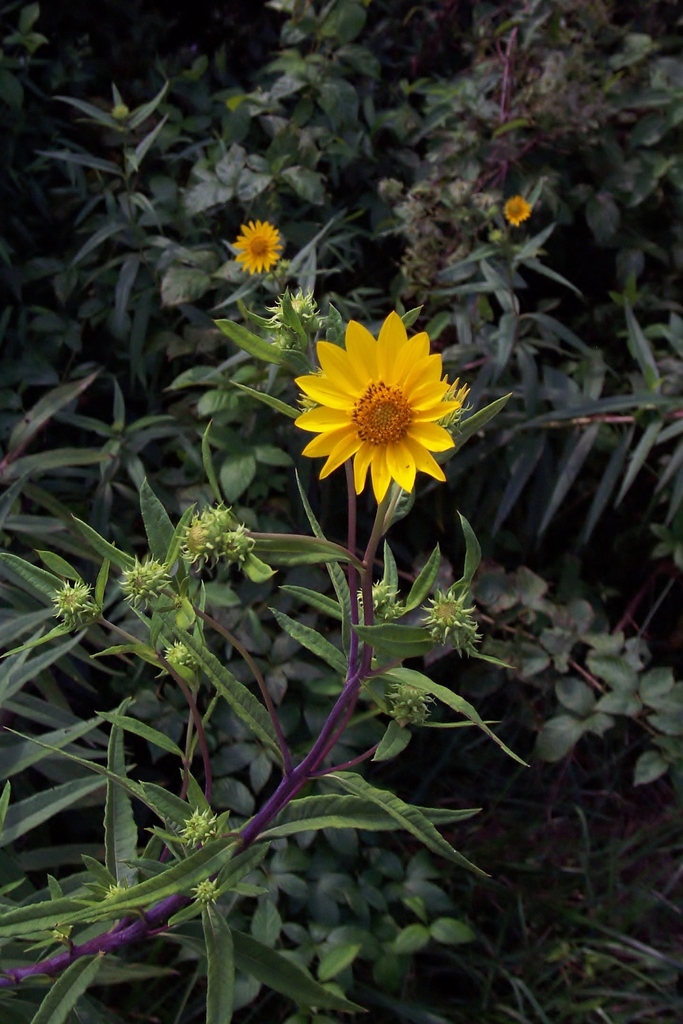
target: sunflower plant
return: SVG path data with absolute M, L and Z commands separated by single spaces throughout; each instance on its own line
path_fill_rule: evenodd
M 365 777 L 359 766 L 394 759 L 408 746 L 414 728 L 476 726 L 519 762 L 467 700 L 414 667 L 415 660 L 440 643 L 468 656 L 482 657 L 470 588 L 481 554 L 468 520 L 460 516 L 466 550 L 461 578 L 446 590 L 435 588 L 440 565 L 438 545 L 405 594 L 399 591 L 395 560 L 386 536 L 392 524 L 408 511 L 422 477 L 444 480 L 441 463 L 498 410 L 500 402 L 473 415 L 466 405 L 467 387 L 447 380 L 425 332 L 408 335 L 416 314 L 389 313 L 377 336 L 353 320 L 342 330 L 335 310 L 325 320 L 329 340 L 314 340 L 323 325 L 310 296 L 282 296 L 271 319 L 253 317 L 271 333 L 266 338 L 228 320 L 219 325 L 244 352 L 271 365 L 299 393 L 300 409 L 273 397 L 267 386 L 245 390 L 294 420 L 295 435 L 316 434 L 303 448 L 305 458 L 325 458 L 319 477 L 345 472 L 348 507 L 346 542 L 325 538 L 303 486 L 298 484 L 310 534 L 263 533 L 249 528 L 225 502 L 213 467 L 207 431 L 201 451 L 215 501 L 200 509 L 190 506 L 175 523 L 145 480 L 139 492 L 148 550 L 134 554 L 111 543 L 85 522 L 74 520 L 74 532 L 102 564 L 92 584 L 61 556 L 41 551 L 42 567 L 2 551 L 3 569 L 51 610 L 57 623 L 5 656 L 11 674 L 43 643 L 88 643 L 93 655 L 126 666 L 136 659 L 153 667 L 162 686 L 186 706 L 184 745 L 130 712 L 130 699 L 78 729 L 27 739 L 37 758 L 59 755 L 83 772 L 83 785 L 105 785 L 104 862 L 84 855 L 82 870 L 61 884 L 51 878 L 43 893 L 5 891 L 0 919 L 0 940 L 4 945 L 0 993 L 44 976 L 56 979 L 43 1005 L 69 1007 L 98 978 L 105 981 L 111 957 L 152 936 L 201 943 L 206 955 L 206 1020 L 211 1024 L 231 1019 L 236 969 L 307 1007 L 353 1012 L 361 1008 L 322 971 L 317 980 L 304 968 L 245 929 L 245 901 L 268 893 L 252 881 L 271 844 L 325 829 L 406 830 L 436 855 L 478 872 L 440 830 L 477 812 L 414 806 Z M 325 717 L 306 741 L 279 703 L 249 646 L 213 607 L 212 575 L 245 576 L 258 587 L 270 586 L 278 569 L 324 565 L 335 596 L 302 586 L 281 588 L 332 625 L 321 631 L 273 606 L 272 615 L 283 634 L 319 660 L 329 681 Z M 259 806 L 239 814 L 214 806 L 214 720 L 228 716 L 280 772 Z M 135 777 L 127 761 L 126 740 L 141 739 L 177 761 L 181 777 L 177 793 Z M 376 740 L 350 757 L 344 753 L 346 733 L 367 718 L 377 724 Z M 367 537 L 358 537 L 356 504 L 370 474 L 375 519 Z M 74 741 L 109 725 L 106 763 L 87 755 Z M 277 344 L 283 321 L 307 342 L 293 352 Z M 0 822 L 15 826 L 9 781 L 0 799 Z M 143 842 L 131 809 L 139 801 L 152 821 Z M 380 549 L 383 574 L 374 572 Z

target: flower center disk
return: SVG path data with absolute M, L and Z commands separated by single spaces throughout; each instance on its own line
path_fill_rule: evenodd
M 411 409 L 400 388 L 379 382 L 371 384 L 355 405 L 352 412 L 352 418 L 356 425 L 359 438 L 363 441 L 375 445 L 383 445 L 398 441 L 404 437 L 412 419 Z
M 254 256 L 259 257 L 264 255 L 268 252 L 269 245 L 268 241 L 262 237 L 251 238 L 250 245 L 251 251 Z

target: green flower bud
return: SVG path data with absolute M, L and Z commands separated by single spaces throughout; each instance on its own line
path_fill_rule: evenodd
M 130 113 L 128 106 L 124 103 L 118 103 L 112 108 L 111 113 L 113 118 L 118 121 L 123 121 L 127 119 Z
M 195 810 L 190 817 L 186 820 L 184 828 L 180 831 L 180 836 L 183 841 L 191 845 L 199 845 L 205 843 L 208 839 L 215 838 L 217 834 L 217 816 L 208 808 L 202 811 Z
M 314 337 L 320 328 L 321 322 L 318 313 L 318 308 L 311 292 L 305 293 L 300 289 L 293 297 L 287 289 L 274 306 L 266 307 L 274 315 L 264 323 L 273 334 L 273 345 L 283 351 L 293 350 L 304 351 L 310 339 Z
M 398 597 L 397 591 L 383 580 L 373 584 L 372 593 L 374 616 L 377 623 L 393 621 L 401 616 L 404 612 L 404 608 Z
M 92 588 L 82 581 L 73 583 L 66 581 L 62 583 L 62 588 L 54 597 L 55 613 L 69 629 L 79 629 L 90 624 L 99 618 L 101 611 L 91 596 Z
M 161 595 L 163 591 L 171 582 L 166 566 L 159 561 L 151 558 L 141 561 L 136 558 L 132 568 L 123 572 L 121 579 L 121 588 L 127 600 L 134 606 L 146 605 Z
M 210 879 L 206 879 L 191 890 L 193 896 L 198 903 L 205 907 L 214 903 L 218 897 L 219 889 L 218 883 Z
M 254 541 L 246 535 L 245 527 L 241 524 L 237 524 L 230 509 L 222 504 L 214 507 L 207 508 L 194 515 L 181 542 L 181 553 L 183 557 L 200 568 L 207 564 L 213 565 L 221 558 L 240 564 L 244 561 L 254 545 Z
M 460 653 L 473 654 L 481 636 L 477 631 L 478 624 L 474 616 L 475 607 L 466 605 L 470 598 L 469 590 L 458 590 L 457 585 L 444 592 L 438 590 L 431 602 L 432 606 L 424 620 L 424 624 L 435 641 L 444 645 L 449 643 Z
M 199 667 L 199 664 L 194 654 L 185 644 L 180 641 L 176 641 L 164 651 L 164 655 L 165 659 L 176 672 L 185 679 L 189 681 L 193 681 Z
M 433 698 L 409 684 L 398 684 L 388 695 L 391 705 L 390 713 L 400 726 L 404 727 L 408 724 L 423 725 L 429 716 L 429 704 L 433 703 Z

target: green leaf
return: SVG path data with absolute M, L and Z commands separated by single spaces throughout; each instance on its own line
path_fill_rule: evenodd
M 297 565 L 352 561 L 358 568 L 362 568 L 360 561 L 340 545 L 330 541 L 302 535 L 270 535 L 266 537 L 255 532 L 252 536 L 255 541 L 254 551 L 265 558 L 270 563 L 278 565 Z
M 98 719 L 94 718 L 86 721 L 78 722 L 72 726 L 41 734 L 40 739 L 45 743 L 49 744 L 52 749 L 47 749 L 36 744 L 30 739 L 0 748 L 0 778 L 5 778 L 22 771 L 47 757 L 53 756 L 54 752 L 62 747 L 74 742 L 98 727 L 99 723 Z
M 603 472 L 585 521 L 580 540 L 582 545 L 587 543 L 594 529 L 608 502 L 622 468 L 632 440 L 635 429 L 632 425 L 626 432 L 610 457 L 608 464 Z
M 321 982 L 328 981 L 337 975 L 354 961 L 362 948 L 362 944 L 343 943 L 334 946 L 321 957 L 318 969 L 318 977 Z
M 2 794 L 0 797 L 0 836 L 2 833 L 11 795 L 11 784 L 8 780 L 3 789 Z
M 120 729 L 140 736 L 160 748 L 181 758 L 184 756 L 182 751 L 169 737 L 143 722 L 129 716 L 116 713 L 97 712 L 99 718 L 104 719 Z M 116 770 L 110 765 L 111 770 L 124 775 L 121 766 Z
M 450 945 L 459 945 L 474 941 L 476 936 L 472 929 L 465 923 L 457 919 L 448 917 L 439 917 L 431 924 L 429 929 L 432 939 L 443 944 Z
M 108 559 L 104 559 L 98 573 L 95 588 L 95 602 L 97 606 L 101 608 L 104 602 L 106 587 L 108 581 L 111 563 Z
M 83 957 L 72 963 L 62 975 L 55 981 L 32 1020 L 30 1024 L 64 1024 L 78 1001 L 95 979 L 104 959 L 104 954 L 100 953 L 93 957 Z
M 659 778 L 667 772 L 670 766 L 669 762 L 657 751 L 653 750 L 647 750 L 639 756 L 634 769 L 634 785 L 636 786 L 649 784 Z
M 560 760 L 570 752 L 585 730 L 581 720 L 571 715 L 563 714 L 552 717 L 545 722 L 537 739 L 536 748 L 536 756 L 543 760 L 551 763 Z
M 133 814 L 130 796 L 113 778 L 108 777 L 104 818 L 105 840 L 105 856 L 106 868 L 116 879 L 119 884 L 131 885 L 137 878 L 137 872 L 125 862 L 135 858 L 137 847 L 137 828 Z M 127 775 L 122 729 L 117 723 L 112 726 L 109 740 L 107 766 L 110 772 L 119 776 Z M 127 699 L 122 703 L 121 708 L 125 708 L 131 700 Z
M 430 933 L 426 926 L 418 923 L 414 923 L 402 929 L 395 939 L 393 945 L 394 952 L 400 955 L 411 955 L 423 948 L 430 941 Z
M 137 107 L 130 115 L 128 119 L 128 125 L 132 130 L 136 129 L 155 112 L 155 111 L 164 98 L 169 88 L 170 83 L 167 81 L 150 101 Z
M 249 395 L 258 401 L 295 420 L 301 414 L 301 410 L 298 410 L 277 398 L 265 392 L 259 391 L 242 384 L 235 381 L 229 381 L 230 384 Z
M 546 530 L 557 510 L 569 491 L 589 454 L 593 447 L 600 429 L 600 422 L 595 422 L 580 432 L 575 444 L 571 445 L 566 452 L 558 469 L 557 479 L 546 508 L 539 529 L 539 536 Z
M 241 566 L 242 570 L 245 574 L 252 582 L 261 583 L 269 579 L 275 574 L 275 570 L 254 555 L 253 552 L 249 552 Z
M 169 548 L 174 535 L 174 527 L 163 505 L 154 493 L 145 478 L 142 483 L 140 490 L 140 507 L 143 520 L 152 555 L 158 560 L 163 561 Z
M 0 552 L 0 565 L 4 566 L 10 570 L 10 578 L 17 577 L 24 583 L 28 584 L 29 593 L 36 593 L 51 600 L 62 588 L 62 581 L 57 577 L 17 556 L 7 552 Z
M 50 551 L 36 549 L 36 552 L 50 571 L 62 577 L 79 582 L 83 582 L 81 576 L 71 564 L 59 555 Z
M 481 875 L 485 874 L 455 850 L 440 834 L 419 808 L 409 805 L 388 791 L 376 789 L 355 773 L 347 772 L 334 772 L 326 777 L 331 781 L 335 781 L 353 795 L 359 796 L 375 803 L 394 819 L 400 827 L 411 833 L 432 851 Z
M 164 273 L 161 284 L 161 307 L 171 307 L 187 303 L 193 303 L 211 289 L 213 283 L 210 275 L 199 268 L 186 266 L 172 265 Z
M 269 609 L 278 623 L 290 636 L 307 649 L 322 659 L 344 678 L 347 672 L 348 666 L 344 655 L 325 638 L 319 631 L 298 622 L 276 609 Z
M 427 597 L 437 577 L 440 563 L 440 549 L 438 543 L 415 580 L 407 596 L 405 604 L 405 611 L 408 612 L 419 606 Z
M 629 350 L 638 363 L 649 390 L 656 391 L 661 383 L 657 366 L 652 353 L 649 343 L 636 319 L 628 299 L 624 297 L 624 307 L 627 325 Z
M 234 994 L 235 968 L 232 933 L 218 906 L 209 906 L 201 913 L 207 960 L 206 1024 L 231 1024 Z
M 406 748 L 410 741 L 411 737 L 410 731 L 406 728 L 402 727 L 395 721 L 391 721 L 388 726 L 386 731 L 372 759 L 374 761 L 387 761 L 397 756 Z
M 222 319 L 214 321 L 216 326 L 240 348 L 256 358 L 266 362 L 282 365 L 286 360 L 285 355 L 268 342 L 252 333 L 242 326 L 230 320 Z
M 388 679 L 400 685 L 407 684 L 414 687 L 424 693 L 434 696 L 453 710 L 463 715 L 483 731 L 507 754 L 520 764 L 526 766 L 526 762 L 507 747 L 482 719 L 474 707 L 461 697 L 449 689 L 434 682 L 426 676 L 412 669 L 398 668 L 384 674 L 381 678 Z
M 229 704 L 235 713 L 252 731 L 264 743 L 280 758 L 281 754 L 276 734 L 268 713 L 253 694 L 229 672 L 209 650 L 189 633 L 177 627 L 173 630 L 179 639 L 189 647 L 199 664 L 218 692 Z
M 643 466 L 651 450 L 657 443 L 664 424 L 662 420 L 657 419 L 650 422 L 644 431 L 629 460 L 628 468 L 625 475 L 614 506 L 618 506 L 630 488 L 640 470 Z
M 0 837 L 0 847 L 4 847 L 40 825 L 61 811 L 65 810 L 96 790 L 102 788 L 102 781 L 97 778 L 87 777 L 73 780 L 35 794 L 10 806 L 6 815 L 3 831 Z
M 108 559 L 119 568 L 123 570 L 128 570 L 134 566 L 134 558 L 107 541 L 97 533 L 94 529 L 84 522 L 74 516 L 72 521 L 81 534 L 88 540 L 92 548 L 103 557 Z
M 99 374 L 99 370 L 84 378 L 56 387 L 41 398 L 21 419 L 12 430 L 7 446 L 7 453 L 14 453 L 17 449 L 26 447 L 29 442 L 58 411 L 70 403 L 89 387 Z
M 167 566 L 172 567 L 178 559 L 180 548 L 186 527 L 188 526 L 195 512 L 195 505 L 191 504 L 183 513 L 175 528 L 171 542 L 165 554 L 164 562 Z M 178 567 L 177 578 L 183 578 L 184 571 L 181 563 Z
M 456 446 L 454 450 L 459 452 L 468 439 L 480 430 L 496 415 L 503 409 L 511 396 L 511 393 L 496 400 L 476 413 L 461 421 L 454 436 Z
M 214 469 L 209 440 L 209 435 L 213 421 L 211 420 L 208 424 L 202 437 L 201 450 L 204 469 L 215 500 L 218 503 L 222 502 L 223 498 Z
M 312 204 L 319 205 L 323 203 L 325 197 L 324 182 L 323 176 L 317 172 L 298 165 L 284 169 L 280 176 L 293 190 L 299 197 Z
M 407 658 L 416 657 L 426 653 L 432 649 L 434 643 L 428 631 L 421 627 L 405 626 L 393 623 L 386 623 L 375 626 L 353 626 L 353 630 L 363 642 L 368 644 L 377 650 L 389 655 L 393 658 Z
M 551 269 L 535 258 L 527 258 L 523 261 L 523 265 L 548 278 L 572 290 L 578 297 L 582 297 L 582 294 L 578 288 L 563 276 Z
M 237 968 L 278 992 L 292 999 L 299 1005 L 354 1013 L 363 1012 L 363 1008 L 342 996 L 325 988 L 313 979 L 297 964 L 245 933 L 233 931 L 235 962 Z
M 339 602 L 317 591 L 310 590 L 309 588 L 293 585 L 285 584 L 280 587 L 280 591 L 291 595 L 310 605 L 318 611 L 331 618 L 342 621 L 342 613 Z
M 228 502 L 233 503 L 238 500 L 251 484 L 256 473 L 256 460 L 253 452 L 244 450 L 230 453 L 225 458 L 220 468 L 219 473 L 220 484 Z
M 466 518 L 459 511 L 458 513 L 466 545 L 466 551 L 464 569 L 463 581 L 470 584 L 481 560 L 481 549 L 475 533 Z

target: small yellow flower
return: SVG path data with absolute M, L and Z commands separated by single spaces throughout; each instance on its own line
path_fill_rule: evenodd
M 242 224 L 240 228 L 241 233 L 234 243 L 234 248 L 238 251 L 237 262 L 242 264 L 242 268 L 250 274 L 269 270 L 279 261 L 282 251 L 281 235 L 277 228 L 267 221 L 251 221 L 246 225 Z
M 508 223 L 516 227 L 529 218 L 532 211 L 532 207 L 522 195 L 516 195 L 509 198 L 506 202 L 504 208 L 504 215 Z
M 305 412 L 294 422 L 302 429 L 320 434 L 305 447 L 303 454 L 311 457 L 328 456 L 319 476 L 324 478 L 349 459 L 354 458 L 354 480 L 356 492 L 362 492 L 370 467 L 374 492 L 378 502 L 384 498 L 392 480 L 408 493 L 413 490 L 417 469 L 441 481 L 446 480 L 443 471 L 430 453 L 444 451 L 454 447 L 453 437 L 439 422 L 447 419 L 462 406 L 466 388 L 453 396 L 447 380 L 443 379 L 441 355 L 429 353 L 429 336 L 423 332 L 409 338 L 400 317 L 392 312 L 384 322 L 377 341 L 359 322 L 351 321 L 346 330 L 344 349 L 325 341 L 318 342 L 317 351 L 321 372 L 296 378 L 296 383 L 318 406 Z

